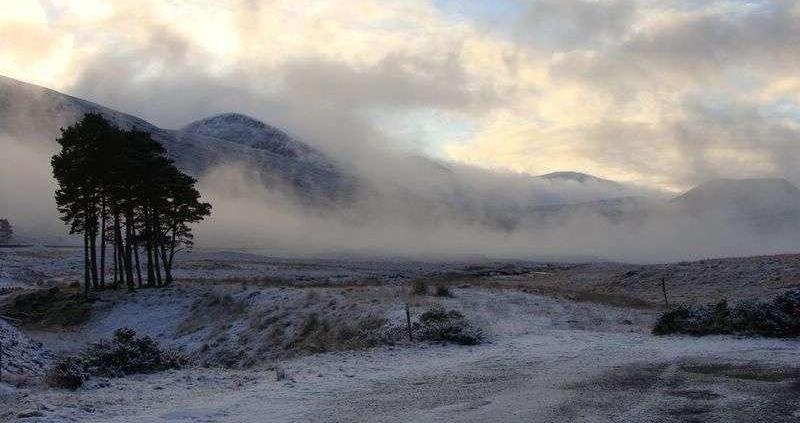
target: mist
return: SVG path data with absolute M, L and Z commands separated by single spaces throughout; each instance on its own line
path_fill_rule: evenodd
M 49 167 L 49 160 L 53 150 L 41 145 L 30 143 L 23 143 L 10 137 L 0 135 L 0 207 L 0 217 L 10 220 L 18 237 L 28 238 L 32 237 L 57 236 L 65 233 L 65 228 L 58 218 L 54 197 L 56 186 Z
M 657 212 L 641 221 L 616 223 L 594 213 L 576 213 L 552 223 L 524 218 L 512 228 L 500 228 L 487 223 L 488 216 L 465 215 L 441 204 L 436 207 L 405 201 L 407 192 L 394 186 L 383 186 L 384 192 L 364 198 L 346 208 L 322 210 L 303 206 L 278 190 L 262 186 L 255 172 L 235 163 L 213 168 L 200 179 L 201 190 L 214 207 L 211 217 L 196 228 L 199 244 L 221 248 L 250 248 L 278 255 L 297 256 L 403 257 L 428 260 L 475 259 L 509 259 L 575 261 L 607 260 L 640 263 L 666 262 L 715 257 L 742 256 L 793 251 L 798 227 L 789 232 L 763 232 L 728 217 L 717 216 L 694 219 L 671 211 L 656 208 Z M 564 198 L 577 198 L 586 194 L 587 188 L 565 183 L 547 187 L 556 192 L 540 191 L 540 198 L 550 198 L 557 193 Z M 485 179 L 514 180 L 515 175 L 495 174 Z M 507 195 L 520 194 L 512 189 Z

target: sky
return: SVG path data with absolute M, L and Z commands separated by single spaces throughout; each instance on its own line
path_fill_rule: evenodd
M 800 31 L 800 1 L 519 0 L 475 1 L 433 0 L 270 1 L 138 0 L 0 0 L 0 74 L 91 100 L 146 119 L 161 127 L 176 128 L 213 113 L 241 111 L 280 127 L 333 155 L 350 156 L 373 145 L 493 169 L 533 174 L 562 170 L 580 171 L 620 181 L 676 191 L 719 177 L 785 177 L 800 184 Z

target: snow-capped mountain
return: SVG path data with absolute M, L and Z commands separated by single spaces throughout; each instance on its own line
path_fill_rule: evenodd
M 228 164 L 243 164 L 257 170 L 264 185 L 287 187 L 290 195 L 305 203 L 324 204 L 351 199 L 357 187 L 356 178 L 319 152 L 286 134 L 255 119 L 239 114 L 221 115 L 195 122 L 180 130 L 172 130 L 159 128 L 142 119 L 84 100 L 41 87 L 0 76 L 0 132 L 25 141 L 52 144 L 60 128 L 70 125 L 87 113 L 99 113 L 121 128 L 136 128 L 148 132 L 165 147 L 169 155 L 181 169 L 194 176 L 198 177 L 215 165 Z
M 294 139 L 283 131 L 268 125 L 252 117 L 238 113 L 225 113 L 193 122 L 183 128 L 181 132 L 221 139 L 236 143 L 244 146 L 267 151 L 284 157 L 306 161 L 325 161 L 324 157 L 315 150 L 304 144 Z

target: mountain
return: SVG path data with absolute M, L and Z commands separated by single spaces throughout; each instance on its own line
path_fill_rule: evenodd
M 380 162 L 366 171 L 340 164 L 285 131 L 242 113 L 225 113 L 198 120 L 178 129 L 160 128 L 140 118 L 49 89 L 0 76 L 0 133 L 25 142 L 39 143 L 54 152 L 58 130 L 73 123 L 89 112 L 100 113 L 121 128 L 135 128 L 149 132 L 165 147 L 169 155 L 181 169 L 198 178 L 218 165 L 243 164 L 254 171 L 266 187 L 280 191 L 304 204 L 329 208 L 368 202 L 369 213 L 419 221 L 426 220 L 434 222 L 452 218 L 507 230 L 532 222 L 561 222 L 574 217 L 594 215 L 616 223 L 639 220 L 662 206 L 643 196 L 642 190 L 624 184 L 578 172 L 561 171 L 538 176 L 495 172 L 456 163 L 448 163 L 422 156 L 396 157 L 391 161 Z M 703 203 L 688 208 L 708 208 L 704 201 L 694 200 L 696 193 L 686 193 L 686 199 L 675 199 L 675 203 Z
M 716 213 L 722 213 L 736 215 L 749 215 L 776 214 L 800 209 L 800 189 L 784 179 L 777 179 L 763 178 L 761 179 L 717 179 L 702 184 L 671 200 L 671 205 L 691 214 Z
M 262 180 L 267 187 L 278 187 L 285 191 L 287 187 L 300 198 L 316 203 L 333 202 L 349 202 L 355 197 L 360 186 L 358 178 L 347 171 L 320 152 L 280 130 L 247 115 L 236 113 L 226 113 L 195 121 L 181 129 L 172 132 L 176 138 L 192 143 L 209 140 L 217 146 L 224 145 L 227 149 L 236 151 L 225 153 L 218 161 L 234 158 L 260 170 Z M 248 158 L 241 157 L 244 153 Z
M 100 113 L 116 125 L 125 128 L 136 127 L 149 132 L 160 132 L 158 128 L 139 118 L 109 109 L 100 105 L 39 86 L 0 76 L 0 132 L 23 139 L 27 142 L 52 143 L 60 128 L 75 122 L 87 113 Z
M 252 148 L 267 151 L 276 155 L 303 161 L 325 162 L 325 157 L 315 150 L 293 138 L 281 130 L 268 125 L 258 120 L 246 115 L 238 113 L 226 113 L 193 122 L 183 128 L 180 132 L 221 139 Z
M 0 132 L 21 140 L 53 145 L 60 128 L 70 125 L 87 113 L 99 113 L 121 128 L 135 128 L 150 132 L 154 139 L 160 142 L 179 168 L 197 178 L 216 165 L 241 164 L 255 170 L 266 187 L 279 186 L 303 203 L 319 205 L 349 201 L 358 189 L 357 179 L 321 153 L 281 131 L 245 115 L 231 113 L 212 117 L 195 122 L 182 129 L 174 130 L 159 128 L 145 120 L 49 89 L 0 76 Z
M 698 218 L 725 218 L 747 223 L 762 229 L 777 229 L 788 224 L 795 225 L 800 221 L 800 190 L 787 180 L 778 178 L 755 178 L 751 179 L 716 179 L 700 185 L 669 201 L 669 206 L 673 212 L 683 213 Z
M 575 182 L 583 184 L 593 184 L 610 186 L 611 187 L 622 188 L 622 184 L 610 180 L 579 172 L 569 171 L 558 171 L 540 175 L 539 178 L 552 181 L 564 181 Z
M 614 224 L 642 223 L 646 218 L 659 210 L 660 204 L 653 200 L 640 196 L 630 196 L 570 204 L 559 204 L 534 207 L 530 212 L 534 220 L 551 224 L 559 224 L 575 218 L 597 217 L 602 218 Z

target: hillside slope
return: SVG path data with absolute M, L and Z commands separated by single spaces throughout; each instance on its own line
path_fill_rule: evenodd
M 0 76 L 0 134 L 6 134 L 23 141 L 51 145 L 60 128 L 70 125 L 87 113 L 99 113 L 121 128 L 136 128 L 148 132 L 167 149 L 169 155 L 181 169 L 197 178 L 216 165 L 229 164 L 240 164 L 256 170 L 265 186 L 290 187 L 289 194 L 306 203 L 322 204 L 332 201 L 345 201 L 352 197 L 356 188 L 356 179 L 320 153 L 283 133 L 256 120 L 242 115 L 233 115 L 236 119 L 220 117 L 206 119 L 208 126 L 202 127 L 197 123 L 181 130 L 172 130 L 159 128 L 142 119 L 84 100 L 41 87 Z M 246 136 L 255 142 L 244 142 Z

